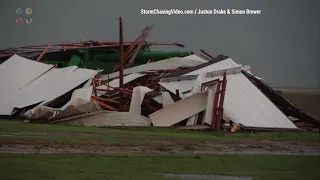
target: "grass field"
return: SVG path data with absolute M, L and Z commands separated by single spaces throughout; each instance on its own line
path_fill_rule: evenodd
M 320 137 L 319 133 L 299 132 L 276 132 L 270 133 L 266 132 L 252 133 L 241 133 L 209 132 L 202 132 L 186 130 L 181 130 L 165 128 L 107 128 L 85 127 L 64 126 L 58 125 L 41 124 L 25 123 L 20 121 L 0 120 L 0 142 L 3 143 L 9 142 L 10 143 L 24 143 L 35 142 L 44 143 L 46 142 L 51 143 L 82 144 L 86 143 L 97 144 L 125 144 L 144 143 L 148 142 L 147 140 L 153 141 L 170 140 L 180 140 L 192 143 L 193 142 L 199 142 L 199 140 L 226 141 L 260 140 L 279 141 L 317 142 L 320 142 Z
M 283 96 L 287 99 L 293 104 L 295 105 L 300 109 L 315 116 L 320 118 L 320 90 L 318 89 L 278 89 L 281 90 L 283 92 Z
M 50 179 L 63 180 L 68 179 L 91 180 L 106 179 L 110 180 L 112 179 L 127 180 L 131 179 L 138 180 L 162 180 L 167 178 L 157 175 L 153 173 L 177 173 L 200 174 L 216 174 L 242 176 L 252 176 L 257 179 L 274 180 L 309 180 L 318 179 L 320 172 L 318 170 L 320 159 L 319 157 L 274 156 L 264 155 L 212 155 L 190 156 L 167 155 L 163 156 L 155 155 L 128 155 L 124 156 L 92 155 L 23 155 L 1 154 L 0 159 L 1 172 L 2 179 L 10 179 L 14 180 L 19 179 L 27 180 Z
M 320 156 L 308 156 L 266 155 L 273 152 L 278 151 L 289 151 L 284 148 L 283 144 L 294 146 L 305 146 L 319 148 L 320 133 L 299 133 L 295 132 L 282 133 L 278 132 L 268 133 L 236 133 L 214 132 L 196 132 L 185 130 L 154 128 L 108 128 L 80 127 L 25 123 L 20 121 L 14 121 L 0 120 L 0 150 L 8 149 L 0 153 L 0 162 L 1 172 L 0 179 L 21 179 L 25 180 L 52 179 L 95 179 L 126 180 L 132 179 L 143 180 L 159 180 L 168 179 L 161 175 L 157 175 L 154 173 L 176 173 L 251 176 L 257 179 L 294 179 L 318 179 L 320 162 Z M 249 152 L 249 155 L 221 154 L 216 154 L 227 149 L 234 149 L 230 152 Z M 30 146 L 34 146 L 35 151 L 30 150 Z M 265 152 L 259 155 L 254 152 Z M 19 145 L 19 151 L 15 151 Z

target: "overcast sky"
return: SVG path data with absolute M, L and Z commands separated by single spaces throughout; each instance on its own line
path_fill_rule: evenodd
M 254 73 L 263 78 L 274 87 L 303 88 L 320 88 L 320 1 L 314 0 L 204 0 L 139 0 L 133 1 L 113 0 L 0 0 L 0 30 L 0 48 L 29 45 L 51 44 L 69 42 L 80 42 L 79 32 L 87 39 L 102 41 L 111 40 L 118 40 L 118 17 L 122 15 L 124 22 L 124 28 L 125 40 L 134 40 L 146 25 L 154 25 L 149 41 L 172 42 L 178 42 L 187 45 L 187 49 L 198 53 L 201 48 L 213 55 L 223 54 L 228 56 L 240 64 L 248 64 L 257 68 Z M 140 15 L 141 9 L 156 9 L 213 9 L 249 9 L 262 10 L 261 15 L 172 15 Z M 19 16 L 15 13 L 17 8 L 32 8 L 33 12 L 32 16 L 33 22 L 29 24 L 17 24 L 15 20 Z

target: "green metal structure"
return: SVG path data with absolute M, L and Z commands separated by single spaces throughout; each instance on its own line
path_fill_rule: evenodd
M 66 67 L 75 65 L 83 68 L 94 69 L 103 69 L 103 73 L 108 73 L 112 72 L 113 68 L 118 64 L 120 57 L 120 53 L 110 49 L 106 48 L 89 48 L 85 49 L 79 49 L 64 51 L 63 50 L 50 52 L 45 53 L 40 62 L 45 62 L 45 63 L 57 65 L 59 67 Z M 147 46 L 143 46 L 140 50 L 133 63 L 132 66 L 135 66 L 147 63 L 149 61 L 157 61 L 165 59 L 172 57 L 184 57 L 193 54 L 192 52 L 188 51 L 151 51 Z M 30 59 L 36 59 L 39 55 L 39 53 L 36 54 L 32 53 L 24 56 Z M 10 57 L 11 56 L 0 58 L 0 64 Z M 124 52 L 126 52 L 127 45 L 126 47 Z

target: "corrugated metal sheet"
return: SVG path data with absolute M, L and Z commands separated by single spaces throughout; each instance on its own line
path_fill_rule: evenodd
M 224 119 L 230 119 L 235 122 L 242 124 L 245 126 L 257 127 L 272 128 L 297 128 L 267 97 L 242 73 L 238 73 L 236 74 L 231 74 L 227 75 L 227 85 L 224 103 Z M 212 78 L 208 78 L 205 82 L 218 78 L 222 79 L 222 76 Z
M 201 92 L 193 95 L 187 98 L 183 99 L 180 100 L 174 103 L 149 115 L 150 118 L 154 126 L 170 126 L 175 124 L 200 112 L 204 110 L 205 110 L 207 102 L 207 91 L 203 91 Z
M 57 69 L 52 69 L 24 87 L 15 93 L 2 100 L 0 103 L 0 114 L 5 115 L 10 115 L 14 107 L 21 108 L 41 102 L 45 101 L 48 102 L 53 100 L 73 89 L 85 82 L 96 75 L 99 71 L 78 68 L 75 66 L 65 68 Z
M 188 73 L 183 76 L 192 75 L 196 75 L 203 74 L 214 71 L 224 70 L 237 67 L 241 67 L 242 65 L 236 63 L 230 58 L 218 62 L 210 65 L 209 65 Z M 191 90 L 193 86 L 196 81 L 194 80 L 184 80 L 186 81 L 181 81 L 163 82 L 159 82 L 160 85 L 164 87 L 168 90 L 175 94 L 176 94 L 176 89 L 179 89 L 180 95 L 182 97 L 183 97 L 182 93 L 186 91 Z M 217 78 L 211 78 L 212 80 Z
M 208 62 L 208 60 L 203 59 L 198 56 L 194 54 L 190 55 L 183 58 L 194 60 L 195 60 L 203 62 Z
M 207 66 L 200 69 L 198 69 L 189 73 L 183 75 L 196 75 L 202 73 L 210 72 L 215 71 L 227 69 L 239 67 L 243 66 L 240 64 L 235 63 L 231 58 L 229 58 L 224 60 Z
M 69 125 L 75 125 L 94 126 L 146 126 L 150 126 L 152 121 L 148 118 L 137 114 L 133 114 L 128 112 L 117 112 L 99 111 L 101 112 L 96 112 L 84 114 L 67 118 L 58 120 L 58 121 L 52 123 L 66 124 Z
M 227 69 L 210 72 L 207 72 L 205 76 L 208 77 L 218 76 L 222 76 L 224 73 L 229 74 L 234 74 L 242 72 L 240 71 L 245 71 L 250 70 L 251 66 L 250 68 L 250 65 L 244 65 L 246 66 L 242 66 L 234 68 Z
M 246 126 L 256 127 L 275 128 L 297 128 L 265 95 L 246 77 L 241 73 L 227 75 L 227 88 L 225 97 L 224 112 L 224 119 L 230 119 L 235 122 L 242 124 Z M 186 75 L 193 75 L 233 68 L 240 67 L 242 65 L 236 64 L 231 58 L 224 60 L 206 67 L 201 68 L 195 71 L 187 73 Z M 191 90 L 196 80 L 188 81 L 159 82 L 159 84 L 175 94 L 177 88 L 181 93 L 188 90 Z M 203 83 L 208 82 L 214 80 L 218 78 L 222 79 L 222 76 L 218 76 L 214 77 L 205 77 Z M 191 93 L 185 95 L 181 95 L 183 98 L 191 95 Z
M 192 60 L 184 58 L 177 57 L 173 57 L 173 58 L 166 59 L 159 61 L 154 62 L 141 65 L 130 68 L 124 70 L 124 75 L 141 72 L 149 70 L 158 70 L 175 69 L 181 67 L 191 67 L 196 66 L 203 63 L 202 61 Z M 119 77 L 119 72 L 116 72 L 109 74 L 109 78 L 114 78 Z M 103 80 L 107 80 L 108 79 L 108 75 L 106 75 L 100 78 Z
M 49 70 L 54 66 L 41 63 L 21 57 L 17 55 L 14 55 L 0 65 L 0 100 L 2 100 L 7 97 L 18 91 L 20 89 L 28 84 Z
M 220 55 L 218 56 L 212 60 L 205 63 L 203 63 L 199 65 L 189 68 L 185 70 L 184 70 L 174 73 L 169 74 L 164 76 L 163 78 L 175 77 L 184 75 L 197 70 L 211 65 L 227 59 L 229 58 L 229 57 L 222 55 Z
M 169 106 L 170 105 L 174 103 L 174 101 L 171 96 L 169 92 L 167 91 L 163 91 L 161 92 L 162 94 L 162 104 L 164 108 Z
M 126 84 L 134 80 L 147 75 L 147 74 L 134 73 L 132 74 L 131 74 L 124 76 L 123 81 L 124 84 Z M 111 87 L 117 88 L 119 87 L 119 83 L 120 79 L 118 78 L 116 79 L 114 79 L 110 81 L 108 85 L 110 86 L 109 88 L 110 90 L 114 88 Z M 109 86 L 104 85 L 100 85 L 102 86 L 98 86 L 97 89 L 106 89 L 107 91 L 108 87 Z M 98 96 L 102 96 L 102 95 L 106 94 L 106 92 L 98 91 L 97 94 Z
M 133 87 L 132 97 L 131 99 L 129 112 L 133 114 L 137 114 L 141 115 L 141 105 L 144 99 L 146 93 L 153 91 L 153 90 L 147 87 L 143 86 L 138 86 L 134 88 Z

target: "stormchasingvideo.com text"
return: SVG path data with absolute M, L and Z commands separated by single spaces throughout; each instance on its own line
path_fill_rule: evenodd
M 144 15 L 170 15 L 168 16 L 173 15 L 193 15 L 195 10 L 188 10 L 172 9 L 153 9 L 147 10 L 145 9 L 141 9 L 141 14 Z
M 175 15 L 260 15 L 262 12 L 262 10 L 258 9 L 198 9 L 190 10 L 192 9 L 187 10 L 173 9 L 141 9 L 141 15 L 170 15 L 168 16 Z

